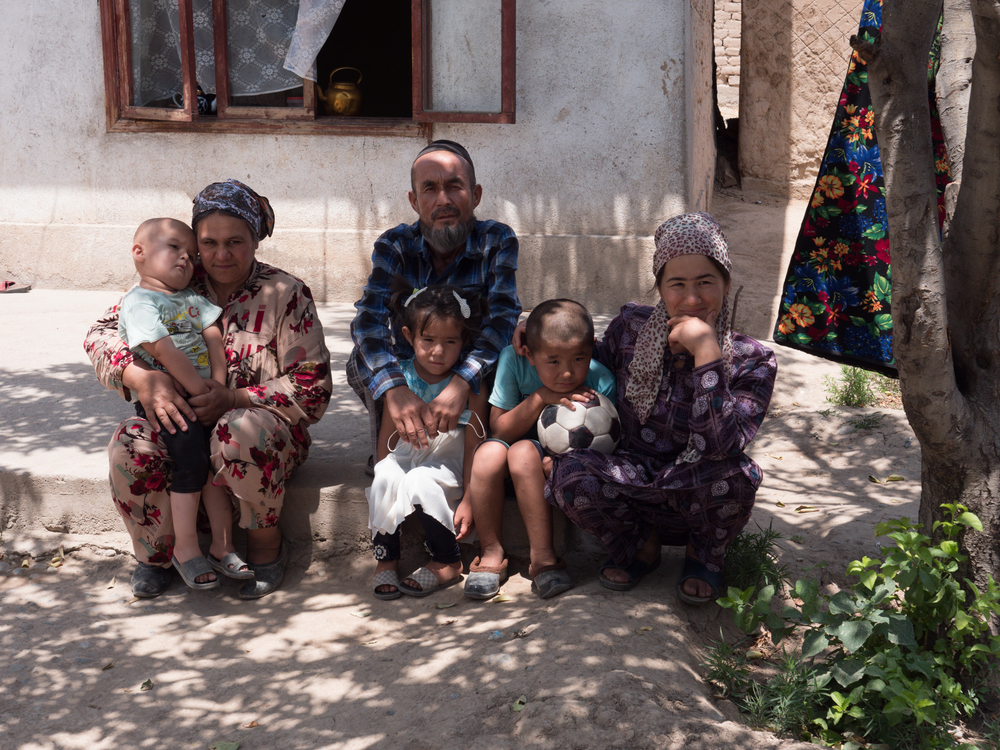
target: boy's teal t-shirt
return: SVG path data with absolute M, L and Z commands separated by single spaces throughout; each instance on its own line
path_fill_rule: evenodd
M 529 362 L 527 358 L 516 354 L 510 345 L 501 351 L 498 362 L 494 386 L 489 401 L 491 405 L 508 411 L 514 408 L 543 385 L 535 369 Z M 612 371 L 595 359 L 591 359 L 589 372 L 584 384 L 614 401 L 616 393 L 616 379 Z

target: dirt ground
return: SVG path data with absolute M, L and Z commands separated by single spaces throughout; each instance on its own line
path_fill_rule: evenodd
M 596 582 L 600 558 L 580 551 L 566 554 L 577 588 L 544 603 L 532 594 L 524 560 L 517 560 L 501 598 L 488 603 L 468 601 L 457 586 L 423 599 L 375 600 L 371 595 L 372 560 L 360 553 L 292 563 L 280 591 L 258 602 L 238 601 L 232 581 L 210 592 L 191 592 L 178 581 L 157 600 L 133 600 L 128 586 L 133 560 L 125 533 L 60 539 L 66 559 L 60 568 L 48 565 L 59 549 L 41 538 L 31 559 L 12 554 L 10 540 L 0 536 L 1 566 L 13 565 L 0 579 L 0 750 L 179 748 L 253 749 L 396 748 L 403 750 L 504 750 L 516 748 L 785 749 L 815 747 L 746 728 L 729 702 L 701 679 L 704 651 L 721 633 L 737 640 L 730 613 L 714 605 L 697 608 L 680 603 L 673 593 L 684 550 L 664 548 L 664 564 L 630 593 L 609 592 Z M 851 409 L 826 405 L 823 377 L 837 375 L 838 367 L 798 352 L 776 347 L 781 371 L 770 413 L 750 452 L 766 472 L 751 524 L 773 525 L 786 536 L 778 553 L 794 577 L 814 576 L 827 585 L 842 585 L 849 560 L 880 554 L 874 524 L 889 518 L 917 514 L 920 451 L 901 410 L 888 408 Z M 402 568 L 422 563 L 411 555 Z M 894 473 L 904 481 L 883 482 Z

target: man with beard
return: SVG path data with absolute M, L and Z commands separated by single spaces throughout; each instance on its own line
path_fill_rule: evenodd
M 364 288 L 351 329 L 355 347 L 347 364 L 348 381 L 369 411 L 373 455 L 377 454 L 376 443 L 384 408 L 402 440 L 423 448 L 438 434 L 455 428 L 471 391 L 478 392 L 495 367 L 500 351 L 509 343 L 522 307 L 515 292 L 518 242 L 511 228 L 495 221 L 478 221 L 473 213 L 481 199 L 482 187 L 476 183 L 474 165 L 466 149 L 454 141 L 437 140 L 422 149 L 412 164 L 409 202 L 420 218 L 412 225 L 402 224 L 384 233 L 375 243 L 372 259 L 373 269 Z M 453 284 L 486 301 L 482 331 L 454 369 L 457 374 L 436 398 L 427 404 L 408 388 L 398 360 L 413 357 L 413 349 L 402 335 L 399 321 L 389 321 L 390 288 L 394 274 L 401 274 L 416 291 L 432 284 Z

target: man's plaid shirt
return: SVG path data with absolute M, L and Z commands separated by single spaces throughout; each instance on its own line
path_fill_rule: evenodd
M 358 351 L 357 361 L 360 374 L 375 400 L 381 398 L 387 390 L 407 383 L 397 362 L 413 357 L 413 351 L 402 335 L 399 321 L 393 321 L 390 339 L 388 306 L 392 275 L 400 273 L 416 288 L 437 284 L 451 284 L 486 298 L 488 303 L 480 335 L 454 369 L 478 394 L 483 377 L 495 367 L 500 351 L 509 344 L 521 310 L 516 288 L 518 241 L 511 228 L 495 221 L 478 221 L 466 243 L 465 249 L 439 277 L 435 274 L 429 248 L 425 247 L 418 222 L 411 225 L 402 224 L 386 232 L 376 241 L 372 258 L 373 268 L 361 298 L 355 305 L 358 311 L 351 327 L 352 338 Z

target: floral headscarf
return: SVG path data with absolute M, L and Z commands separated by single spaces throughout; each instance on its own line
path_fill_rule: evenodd
M 274 225 L 274 213 L 267 198 L 259 195 L 249 187 L 234 179 L 229 179 L 224 182 L 212 183 L 202 190 L 194 199 L 192 224 L 196 225 L 203 216 L 214 211 L 221 211 L 242 219 L 246 222 L 258 240 L 264 239 L 272 234 Z
M 661 387 L 665 355 L 668 346 L 669 316 L 661 298 L 638 335 L 632 361 L 629 366 L 630 379 L 626 389 L 626 398 L 634 407 L 642 423 L 646 422 Z M 700 212 L 676 216 L 662 223 L 655 232 L 654 275 L 669 261 L 681 255 L 694 254 L 704 255 L 717 261 L 730 273 L 732 265 L 729 257 L 728 244 L 718 223 L 707 213 Z M 724 298 L 716 323 L 718 338 L 724 361 L 727 380 L 731 377 L 733 350 L 728 293 Z

